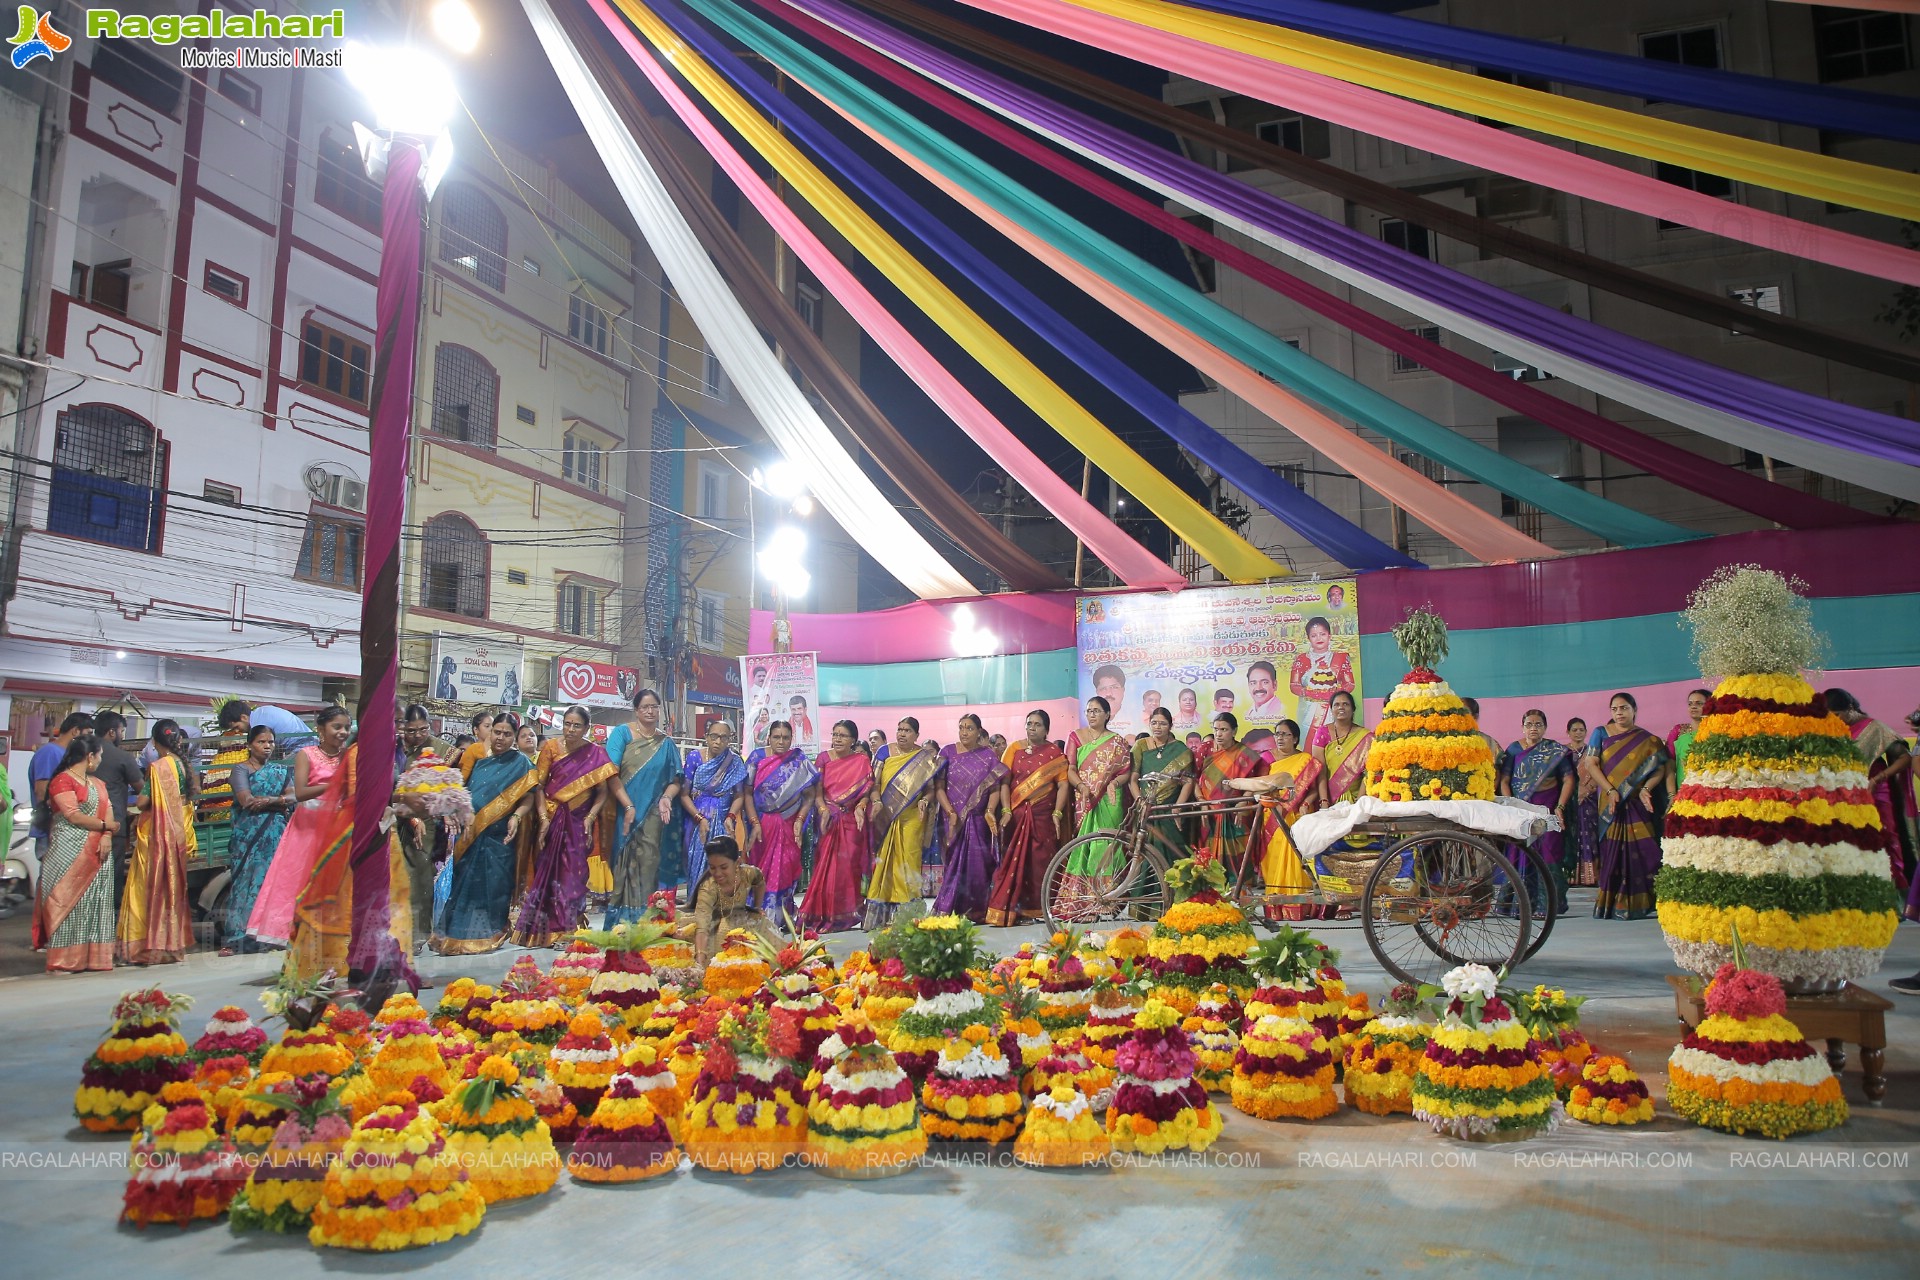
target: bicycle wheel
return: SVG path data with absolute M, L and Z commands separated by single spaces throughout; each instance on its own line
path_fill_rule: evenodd
M 1482 964 L 1497 971 L 1523 960 L 1532 929 L 1529 897 L 1510 863 L 1488 843 L 1470 835 L 1422 833 L 1411 835 L 1389 849 L 1372 870 L 1363 889 L 1361 909 L 1363 928 L 1373 954 L 1389 972 L 1406 983 L 1438 983 L 1445 971 L 1462 964 Z M 1512 886 L 1512 914 L 1497 910 L 1502 888 Z
M 1109 922 L 1150 922 L 1158 919 L 1171 903 L 1166 881 L 1167 864 L 1158 851 L 1144 843 L 1130 855 L 1125 834 L 1117 831 L 1099 831 L 1080 836 L 1060 848 L 1048 864 L 1043 885 L 1042 904 L 1049 925 L 1082 925 Z M 1085 874 L 1069 875 L 1068 866 L 1077 860 Z

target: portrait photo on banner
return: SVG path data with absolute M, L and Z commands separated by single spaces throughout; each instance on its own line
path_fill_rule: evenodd
M 766 745 L 769 724 L 783 720 L 793 726 L 793 746 L 812 751 L 820 747 L 818 673 L 817 651 L 742 656 L 739 660 L 743 703 L 741 738 L 742 752 Z
M 1140 593 L 1083 597 L 1077 607 L 1078 686 L 1082 700 L 1098 695 L 1109 701 L 1114 729 L 1139 733 L 1158 706 L 1172 713 L 1175 732 L 1208 734 L 1218 712 L 1232 712 L 1242 739 L 1291 719 L 1300 726 L 1304 748 L 1326 740 L 1332 696 L 1342 691 L 1360 696 L 1360 653 L 1356 587 L 1352 579 L 1276 586 L 1191 588 L 1174 595 Z

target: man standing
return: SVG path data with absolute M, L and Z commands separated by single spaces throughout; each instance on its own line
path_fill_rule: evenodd
M 1272 662 L 1260 659 L 1247 667 L 1247 680 L 1252 702 L 1249 716 L 1256 720 L 1277 720 L 1285 718 L 1286 710 L 1277 696 L 1277 670 Z
M 413 948 L 416 954 L 423 948 L 432 931 L 432 907 L 435 860 L 443 841 L 444 826 L 437 818 L 401 817 L 397 827 L 408 876 L 413 922 Z M 394 777 L 416 766 L 430 750 L 442 765 L 451 766 L 455 763 L 451 746 L 433 734 L 429 712 L 418 703 L 406 707 L 402 723 L 400 751 L 396 760 Z
M 143 774 L 136 758 L 122 746 L 127 725 L 125 716 L 115 711 L 104 711 L 95 717 L 95 731 L 101 739 L 102 747 L 100 765 L 93 775 L 105 784 L 111 801 L 118 829 L 114 835 L 112 847 L 117 889 L 117 894 L 124 893 L 128 852 L 128 834 L 127 811 L 132 800 L 138 796 L 143 786 Z
M 29 776 L 33 806 L 33 817 L 30 833 L 35 843 L 36 858 L 44 865 L 48 852 L 50 837 L 49 825 L 50 811 L 47 800 L 47 789 L 52 779 L 59 771 L 67 749 L 77 735 L 94 732 L 94 719 L 86 713 L 74 712 L 67 716 L 51 739 L 36 750 L 31 760 Z

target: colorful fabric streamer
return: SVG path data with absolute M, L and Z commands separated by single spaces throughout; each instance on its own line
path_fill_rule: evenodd
M 725 0 L 688 0 L 695 7 L 837 109 L 842 108 L 904 146 L 1039 237 L 1121 286 L 1178 324 L 1301 394 L 1457 471 L 1623 545 L 1650 545 L 1698 535 L 1565 484 L 1433 422 L 1381 393 L 1321 363 L 1123 249 L 772 28 Z
M 868 20 L 836 0 L 756 0 L 764 7 L 779 4 L 783 17 L 807 35 L 871 72 L 922 98 L 940 114 L 963 123 L 1207 255 L 1381 345 L 1476 392 L 1618 458 L 1700 494 L 1792 528 L 1875 522 L 1873 514 L 1793 490 L 1606 419 L 1449 349 L 1282 271 L 1279 267 L 1076 165 L 1073 161 L 908 70 L 946 65 L 930 47 Z M 881 53 L 903 59 L 900 66 Z
M 635 144 L 614 119 L 609 102 L 559 28 L 546 0 L 522 0 L 531 24 L 583 124 L 635 220 L 693 318 L 775 444 L 805 478 L 811 492 L 844 530 L 885 568 L 922 599 L 978 595 L 976 589 L 916 532 L 885 498 L 824 423 L 759 336 L 752 321 L 702 249 L 657 176 L 639 155 Z
M 601 0 L 588 0 L 590 7 L 660 93 L 781 238 L 872 337 L 983 449 L 1124 581 L 1136 586 L 1175 590 L 1185 585 L 1184 578 L 1133 540 L 1041 461 L 884 308 L 704 116 L 633 34 Z

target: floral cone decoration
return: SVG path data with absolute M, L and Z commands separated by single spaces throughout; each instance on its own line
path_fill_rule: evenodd
M 1344 983 L 1333 965 L 1338 955 L 1306 931 L 1282 925 L 1249 956 L 1249 966 L 1257 976 L 1257 986 L 1245 1003 L 1244 1016 L 1248 1026 L 1269 1015 L 1310 1022 L 1331 1043 L 1338 1040 L 1340 1020 L 1346 1008 Z
M 1199 998 L 1193 1012 L 1182 1024 L 1194 1049 L 1197 1065 L 1195 1079 L 1211 1093 L 1229 1093 L 1234 1063 L 1240 1041 L 1239 1029 L 1243 1008 L 1224 984 L 1217 984 Z
M 1413 1110 L 1412 1088 L 1433 1027 L 1432 998 L 1440 993 L 1440 988 L 1429 985 L 1400 984 L 1391 991 L 1381 1011 L 1347 1041 L 1341 1085 L 1347 1104 L 1374 1115 L 1411 1114 Z
M 660 998 L 649 1010 L 642 1022 L 633 1028 L 635 1040 L 644 1039 L 656 1042 L 665 1050 L 667 1040 L 674 1035 L 678 1027 L 680 1017 L 689 1010 L 679 987 L 666 983 L 660 989 Z
M 857 1044 L 879 1042 L 870 1028 L 853 1021 L 844 1021 L 836 1026 L 830 1034 L 815 1048 L 803 1086 L 810 1097 L 814 1094 L 825 1074 L 847 1049 Z
M 1578 1029 L 1579 1011 L 1586 997 L 1571 997 L 1562 989 L 1548 988 L 1542 984 L 1515 1000 L 1516 1015 L 1536 1042 L 1542 1059 L 1554 1083 L 1556 1092 L 1564 1103 L 1581 1078 L 1581 1068 L 1594 1052 L 1592 1046 Z
M 443 990 L 439 1001 L 429 1018 L 430 1025 L 437 1031 L 465 1031 L 464 1014 L 479 987 L 475 979 L 468 977 L 460 977 L 448 983 Z
M 415 1080 L 425 1078 L 442 1097 L 453 1084 L 453 1078 L 440 1051 L 439 1039 L 424 1019 L 404 1019 L 390 1024 L 387 1034 L 368 1065 L 367 1074 L 382 1096 L 397 1090 L 411 1090 Z
M 399 1022 L 428 1022 L 429 1015 L 412 992 L 400 991 L 389 997 L 372 1017 L 372 1030 L 376 1036 L 388 1036 L 393 1025 Z M 330 1027 L 333 1015 L 340 1011 L 337 1006 L 329 1012 L 328 1020 Z
M 1345 997 L 1345 1007 L 1338 1019 L 1338 1027 L 1343 1056 L 1346 1047 L 1351 1045 L 1375 1015 L 1371 1008 L 1368 995 L 1364 992 L 1348 992 Z M 1323 983 L 1323 995 L 1327 989 Z
M 1392 632 L 1411 669 L 1387 700 L 1366 759 L 1366 794 L 1385 801 L 1494 799 L 1496 779 L 1493 750 L 1459 697 L 1433 669 L 1448 653 L 1447 629 L 1443 619 L 1423 605 Z
M 1501 1141 L 1529 1138 L 1556 1128 L 1564 1112 L 1540 1057 L 1538 1045 L 1499 992 L 1497 975 L 1483 965 L 1464 965 L 1449 971 L 1442 980 L 1450 1002 L 1423 1055 L 1412 1093 L 1414 1117 L 1427 1121 L 1436 1132 L 1472 1140 Z
M 278 1234 L 303 1234 L 310 1228 L 312 1211 L 321 1198 L 328 1169 L 341 1152 L 352 1128 L 340 1100 L 346 1082 L 313 1075 L 301 1081 L 278 1080 L 250 1097 L 250 1101 L 281 1118 L 242 1189 L 229 1208 L 229 1226 L 236 1233 L 261 1229 Z
M 1204 1151 L 1221 1134 L 1222 1118 L 1209 1101 L 1205 1087 L 1193 1077 L 1198 1065 L 1176 1009 L 1156 999 L 1149 999 L 1116 1057 L 1117 1077 L 1112 1100 L 1106 1112 L 1105 1125 L 1115 1150 L 1151 1155 L 1170 1150 Z
M 316 1074 L 332 1077 L 345 1075 L 358 1067 L 358 1059 L 353 1049 L 342 1042 L 331 1030 L 322 1026 L 302 1031 L 289 1028 L 277 1043 L 269 1048 L 262 1061 L 262 1070 L 284 1072 L 297 1078 Z
M 1786 998 L 1780 979 L 1762 971 L 1740 967 L 1745 958 L 1742 933 L 1735 933 L 1736 960 L 1723 967 L 1705 989 L 1706 1016 L 1671 1053 L 1668 1065 L 1667 1103 L 1675 1113 L 1699 1125 L 1737 1134 L 1755 1133 L 1775 1138 L 1838 1127 L 1849 1118 L 1837 1075 L 1786 1015 Z
M 549 1076 L 564 1092 L 581 1120 L 590 1117 L 620 1066 L 621 1051 L 615 1047 L 597 1010 L 588 1008 L 573 1017 L 565 1035 L 549 1054 Z M 558 1141 L 571 1141 L 576 1135 L 572 1130 L 554 1135 Z
M 957 914 L 915 917 L 897 936 L 898 958 L 916 983 L 917 999 L 898 1019 L 888 1043 L 899 1066 L 918 1083 L 927 1079 L 952 1038 L 974 1024 L 998 1023 L 998 1011 L 988 1012 L 986 997 L 975 988 L 968 971 L 986 960 L 977 926 Z
M 1135 1019 L 1144 1007 L 1150 990 L 1150 981 L 1137 973 L 1131 962 L 1125 962 L 1119 974 L 1098 978 L 1094 984 L 1083 1044 L 1087 1056 L 1097 1065 L 1112 1070 L 1119 1045 L 1135 1025 Z
M 1824 640 L 1812 627 L 1810 606 L 1789 581 L 1753 566 L 1728 566 L 1694 593 L 1682 617 L 1692 628 L 1701 671 L 1719 682 L 1697 730 L 1683 782 L 1668 813 L 1655 889 L 1658 919 L 1679 967 L 1706 978 L 1731 960 L 1733 929 L 1739 927 L 1750 967 L 1778 976 L 1789 991 L 1819 991 L 1874 974 L 1897 926 L 1900 904 L 1866 767 L 1848 729 L 1799 674 L 1819 661 Z
M 694 964 L 694 952 L 691 942 L 677 937 L 668 937 L 642 950 L 642 954 L 655 976 L 663 985 L 672 984 L 685 991 L 700 987 L 705 970 Z M 670 913 L 663 918 L 670 924 L 672 917 Z
M 1012 1033 L 996 1037 L 991 1027 L 974 1023 L 947 1041 L 923 1087 L 921 1097 L 925 1112 L 921 1122 L 927 1136 L 956 1140 L 984 1141 L 995 1144 L 1012 1139 L 1019 1129 L 1024 1103 L 1017 1066 L 1019 1052 Z
M 1229 1091 L 1232 1104 L 1238 1111 L 1262 1119 L 1320 1119 L 1339 1109 L 1334 1084 L 1334 1054 L 1323 1035 L 1312 1024 L 1296 1016 L 1266 1014 L 1257 1019 L 1244 1033 L 1235 1056 Z
M 250 1066 L 257 1068 L 265 1054 L 269 1041 L 266 1032 L 254 1024 L 249 1015 L 237 1006 L 227 1005 L 215 1011 L 204 1033 L 192 1046 L 193 1053 L 201 1060 L 238 1055 L 244 1057 Z
M 223 1133 L 227 1132 L 227 1118 L 243 1099 L 254 1077 L 254 1072 L 245 1055 L 233 1055 L 203 1058 L 195 1068 L 191 1081 L 204 1093 L 218 1127 Z
M 1581 1070 L 1580 1082 L 1573 1087 L 1566 1102 L 1566 1112 L 1572 1118 L 1588 1124 L 1623 1126 L 1648 1122 L 1653 1119 L 1654 1109 L 1645 1084 L 1622 1057 L 1615 1055 L 1598 1055 L 1587 1060 Z
M 470 1026 L 482 1040 L 516 1037 L 530 1044 L 549 1048 L 557 1044 L 566 1031 L 571 1017 L 569 1009 L 556 998 L 519 997 L 503 993 L 471 1016 Z
M 646 1090 L 637 1076 L 625 1071 L 616 1075 L 568 1154 L 566 1167 L 573 1178 L 580 1182 L 612 1184 L 640 1181 L 672 1172 L 679 1166 L 681 1155 L 675 1136 L 657 1106 L 672 1101 L 658 1093 Z M 654 1046 L 641 1043 L 632 1051 L 650 1055 Z
M 824 1073 L 807 1106 L 808 1126 L 806 1150 L 809 1161 L 819 1171 L 842 1176 L 878 1176 L 906 1171 L 926 1150 L 926 1137 L 919 1119 L 912 1082 L 884 1047 L 870 1039 L 844 1047 Z
M 188 1081 L 195 1071 L 190 1048 L 177 1029 L 180 1017 L 191 1005 L 191 997 L 170 994 L 157 987 L 123 994 L 114 1007 L 110 1033 L 83 1065 L 82 1080 L 75 1094 L 74 1113 L 86 1129 L 97 1132 L 132 1131 L 141 1127 L 144 1113 L 167 1084 Z
M 321 1027 L 333 1035 L 337 1041 L 355 1055 L 356 1061 L 364 1063 L 375 1049 L 376 1031 L 373 1020 L 365 1011 L 356 1007 L 335 1005 L 328 1008 L 321 1020 Z M 425 1018 L 416 1001 L 409 995 L 408 1003 L 417 1018 Z M 387 1030 L 384 1026 L 377 1034 L 384 1036 Z
M 762 987 L 772 972 L 772 965 L 756 951 L 753 943 L 758 940 L 757 935 L 743 930 L 735 930 L 728 934 L 723 947 L 706 966 L 702 985 L 708 993 L 732 1000 L 744 999 Z
M 731 1011 L 721 1019 L 689 1096 L 684 1135 L 689 1156 L 700 1166 L 740 1174 L 776 1167 L 802 1150 L 808 1133 L 797 1024 L 758 1006 Z
M 1078 953 L 1079 934 L 1069 929 L 1054 934 L 1032 970 L 1038 981 L 1040 1005 L 1037 1015 L 1040 1024 L 1058 1044 L 1082 1034 L 1091 1009 L 1091 994 L 1094 980 Z
M 488 1204 L 540 1194 L 552 1188 L 559 1174 L 560 1160 L 548 1128 L 518 1087 L 521 1075 L 513 1062 L 505 1057 L 489 1056 L 481 1063 L 476 1078 L 455 1090 L 440 1113 L 445 1125 L 447 1153 L 467 1169 L 469 1180 Z
M 861 1000 L 860 1009 L 868 1024 L 883 1041 L 890 1036 L 901 1015 L 911 1008 L 917 998 L 917 984 L 906 972 L 903 962 L 896 956 L 881 961 L 870 989 Z
M 1088 1094 L 1065 1080 L 1038 1093 L 1029 1104 L 1026 1120 L 1015 1142 L 1014 1156 L 1020 1163 L 1037 1168 L 1079 1168 L 1106 1164 L 1113 1145 Z
M 213 1112 L 199 1090 L 188 1082 L 175 1082 L 162 1086 L 159 1099 L 145 1111 L 131 1150 L 131 1173 L 123 1195 L 122 1220 L 140 1227 L 166 1223 L 182 1224 L 221 1216 L 247 1179 L 246 1164 L 230 1140 L 218 1133 Z
M 1154 927 L 1148 946 L 1149 967 L 1156 977 L 1154 995 L 1185 1014 L 1193 1012 L 1202 994 L 1218 983 L 1233 989 L 1243 998 L 1254 986 L 1243 960 L 1257 943 L 1244 911 L 1222 895 L 1227 886 L 1224 869 L 1217 859 L 1202 863 L 1188 858 L 1169 868 L 1167 879 L 1176 900 Z
M 604 1007 L 610 1005 L 618 1010 L 618 1020 L 629 1032 L 642 1026 L 660 998 L 659 983 L 643 953 L 665 935 L 664 927 L 650 921 L 620 925 L 608 931 L 583 931 L 578 937 L 597 949 L 594 954 L 596 968 L 586 983 L 584 998 Z
M 402 1091 L 356 1126 L 326 1177 L 322 1197 L 314 1209 L 308 1238 L 315 1246 L 374 1251 L 391 1251 L 445 1242 L 475 1230 L 485 1215 L 486 1202 L 451 1153 L 439 1124 Z
M 770 1008 L 781 1011 L 795 1022 L 801 1032 L 801 1059 L 810 1065 L 817 1049 L 832 1032 L 841 1017 L 838 1007 L 829 1002 L 819 987 L 820 975 L 830 975 L 825 944 L 815 938 L 776 946 L 757 935 L 753 943 L 755 951 L 769 965 L 769 977 L 760 996 L 771 1001 Z
M 1023 1072 L 1031 1070 L 1052 1055 L 1054 1046 L 1051 1036 L 1038 1019 L 1039 993 L 1031 987 L 1018 987 L 1009 990 L 1000 997 L 1004 1030 L 1014 1035 L 1018 1051 L 1018 1064 Z
M 622 1079 L 631 1082 L 632 1088 L 624 1091 L 621 1096 L 632 1096 L 634 1089 L 648 1101 L 675 1142 L 683 1140 L 683 1124 L 686 1107 L 686 1093 L 658 1047 L 650 1041 L 639 1041 L 623 1052 L 620 1072 L 609 1086 L 608 1094 L 603 1094 L 602 1101 L 620 1087 Z
M 576 1139 L 586 1117 L 580 1115 L 564 1089 L 551 1078 L 547 1053 L 536 1048 L 526 1048 L 508 1055 L 521 1072 L 520 1088 L 542 1121 L 547 1124 L 550 1136 L 557 1145 Z
M 570 942 L 567 949 L 554 960 L 548 978 L 559 998 L 576 1003 L 584 999 L 598 974 L 602 972 L 606 957 L 597 935 L 583 931 Z M 652 973 L 651 965 L 646 965 L 640 972 Z M 666 932 L 663 928 L 652 941 L 657 941 Z

